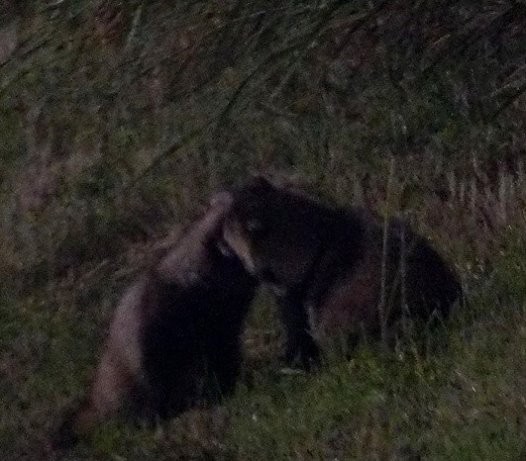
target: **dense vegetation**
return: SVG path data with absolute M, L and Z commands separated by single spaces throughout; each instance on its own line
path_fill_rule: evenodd
M 0 7 L 0 297 L 0 457 L 5 460 L 40 459 L 47 435 L 63 407 L 85 391 L 114 303 L 123 287 L 151 260 L 160 241 L 198 213 L 211 190 L 244 177 L 250 170 L 283 171 L 299 178 L 329 203 L 368 205 L 385 214 L 402 214 L 436 245 L 460 272 L 470 306 L 456 313 L 447 327 L 447 348 L 430 352 L 414 346 L 410 339 L 388 353 L 373 343 L 361 345 L 351 361 L 332 360 L 314 375 L 281 373 L 278 359 L 281 336 L 271 298 L 263 293 L 253 310 L 245 336 L 246 365 L 237 395 L 211 411 L 194 411 L 157 429 L 137 428 L 121 420 L 107 422 L 93 438 L 66 455 L 66 459 L 252 459 L 526 459 L 526 173 L 523 162 L 526 151 L 526 4 L 523 0 L 315 1 L 147 1 L 62 0 L 47 2 L 5 0 Z

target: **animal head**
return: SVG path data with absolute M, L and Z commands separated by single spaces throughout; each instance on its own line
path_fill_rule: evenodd
M 208 283 L 232 280 L 234 284 L 236 279 L 245 276 L 245 271 L 237 256 L 223 241 L 221 236 L 224 220 L 231 207 L 233 199 L 232 194 L 222 190 L 212 196 L 208 206 L 202 215 L 187 227 L 182 234 L 162 260 L 156 270 L 160 277 L 167 281 L 175 281 L 186 286 Z
M 264 281 L 280 286 L 290 287 L 301 282 L 309 269 L 321 243 L 319 228 L 323 215 L 322 209 L 315 201 L 284 187 L 277 186 L 263 176 L 256 176 L 232 191 L 233 200 L 223 226 L 223 238 L 228 247 L 239 257 L 247 270 Z

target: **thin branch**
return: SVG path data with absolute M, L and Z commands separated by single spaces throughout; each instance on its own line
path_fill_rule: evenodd
M 280 50 L 272 53 L 255 67 L 245 78 L 240 84 L 232 96 L 219 115 L 215 119 L 204 124 L 193 130 L 181 140 L 173 144 L 156 157 L 142 172 L 124 186 L 125 187 L 118 192 L 122 193 L 131 189 L 139 182 L 156 168 L 166 159 L 197 138 L 213 125 L 215 130 L 222 126 L 244 90 L 251 82 L 255 76 L 259 74 L 261 70 L 269 64 L 299 48 L 305 41 L 286 46 Z M 318 23 L 314 30 L 306 36 L 308 38 L 307 42 L 309 45 L 313 38 L 317 35 L 327 19 L 341 6 L 347 2 L 340 0 L 333 5 L 328 12 Z
M 33 53 L 39 50 L 50 43 L 52 39 L 51 33 L 48 37 L 40 42 L 35 46 L 25 51 L 19 55 L 16 54 L 16 50 L 10 57 L 0 64 L 0 69 L 1 69 L 16 59 L 21 60 L 28 57 Z M 20 44 L 17 48 L 19 49 L 25 44 Z
M 505 101 L 492 113 L 488 119 L 489 122 L 493 121 L 512 104 L 521 96 L 526 93 L 526 81 L 513 93 L 505 99 Z
M 424 80 L 430 76 L 439 63 L 448 58 L 454 58 L 460 56 L 470 48 L 484 38 L 488 39 L 493 37 L 500 32 L 518 15 L 524 14 L 524 5 L 515 4 L 495 18 L 483 27 L 477 30 L 471 29 L 457 35 L 451 39 L 452 45 L 438 53 L 434 60 L 430 65 L 423 69 L 419 78 Z
M 320 19 L 314 29 L 303 37 L 301 41 L 286 46 L 280 50 L 272 53 L 255 67 L 245 78 L 240 84 L 218 119 L 217 128 L 221 126 L 228 117 L 230 113 L 243 91 L 260 72 L 264 68 L 276 60 L 288 55 L 294 51 L 300 51 L 309 47 L 313 39 L 317 37 L 325 25 L 327 20 L 341 7 L 348 3 L 344 0 L 338 0 L 332 5 Z
M 208 129 L 213 122 L 209 121 L 195 129 L 178 141 L 174 143 L 163 151 L 142 171 L 120 189 L 116 191 L 121 194 L 127 192 L 132 189 L 143 179 L 159 166 L 163 161 L 189 144 Z
M 387 7 L 393 1 L 389 0 L 385 0 L 381 2 L 368 13 L 357 19 L 352 26 L 347 32 L 343 38 L 341 42 L 335 49 L 332 55 L 332 59 L 334 60 L 338 59 L 341 54 L 345 49 L 348 45 L 352 37 L 359 29 L 365 25 L 379 13 Z
M 141 3 L 138 7 L 134 15 L 131 27 L 126 40 L 126 44 L 124 48 L 124 53 L 128 52 L 131 47 L 132 42 L 134 39 L 138 28 L 142 13 L 144 3 Z

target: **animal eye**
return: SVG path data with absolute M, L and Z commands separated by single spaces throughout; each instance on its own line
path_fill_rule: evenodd
M 247 231 L 251 234 L 257 234 L 261 233 L 264 229 L 264 227 L 261 221 L 257 219 L 251 219 L 246 222 L 245 227 Z
M 219 240 L 216 245 L 218 249 L 223 256 L 228 257 L 228 258 L 233 257 L 233 252 L 232 250 L 224 240 Z

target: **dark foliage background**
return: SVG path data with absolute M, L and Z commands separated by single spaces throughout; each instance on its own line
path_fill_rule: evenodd
M 280 338 L 272 302 L 263 294 L 254 310 L 245 338 L 247 365 L 238 396 L 216 410 L 195 412 L 154 431 L 111 422 L 70 457 L 76 459 L 523 459 L 525 450 L 525 244 L 526 58 L 526 2 L 518 0 L 322 1 L 154 1 L 4 0 L 0 6 L 0 315 L 0 451 L 5 459 L 36 459 L 61 407 L 85 389 L 117 294 L 183 224 L 196 215 L 212 190 L 242 178 L 250 171 L 283 171 L 303 182 L 329 202 L 364 204 L 387 214 L 403 214 L 457 266 L 472 302 L 450 327 L 450 348 L 442 354 L 422 355 L 411 347 L 386 355 L 372 345 L 361 348 L 351 362 L 330 364 L 316 376 L 282 376 L 277 359 Z

